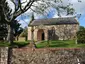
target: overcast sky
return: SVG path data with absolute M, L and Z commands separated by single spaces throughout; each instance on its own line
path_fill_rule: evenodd
M 63 0 L 63 2 L 65 5 L 69 3 L 69 2 L 73 4 L 73 8 L 74 8 L 77 14 L 81 14 L 81 17 L 77 20 L 79 20 L 80 25 L 85 26 L 85 0 L 81 0 L 81 2 L 79 2 L 76 0 L 68 0 L 70 1 L 66 0 Z M 27 26 L 29 22 L 30 18 L 30 14 L 31 15 L 29 12 L 24 14 L 23 15 L 18 17 L 17 19 L 19 20 L 23 27 Z M 52 8 L 52 10 L 51 8 L 47 15 L 47 19 L 48 18 L 56 18 L 57 16 L 56 10 Z M 36 19 L 41 18 L 46 18 L 46 17 L 41 15 L 42 16 L 38 15 L 35 14 L 35 17 Z M 9 1 L 9 6 L 13 9 L 14 8 L 12 2 L 11 4 L 10 0 L 6 0 Z

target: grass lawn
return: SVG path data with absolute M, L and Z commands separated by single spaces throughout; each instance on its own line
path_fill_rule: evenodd
M 39 48 L 51 47 L 62 48 L 85 48 L 85 44 L 75 44 L 75 41 L 73 40 L 66 40 L 64 41 L 59 40 L 55 41 L 49 41 L 49 43 L 48 45 L 48 41 L 43 41 L 37 44 L 36 47 Z M 1 46 L 6 47 L 12 46 L 15 47 L 24 47 L 29 44 L 29 41 L 14 41 L 13 45 L 8 44 L 10 43 L 4 42 L 0 42 L 0 47 L 3 47 Z
M 6 47 L 10 46 L 10 44 L 6 42 L 0 41 L 0 47 Z
M 11 45 L 7 42 L 0 42 L 0 47 L 7 47 L 11 46 L 16 47 L 23 47 L 29 44 L 29 41 L 13 41 L 15 42 Z
M 75 41 L 73 40 L 67 40 L 63 41 L 59 40 L 57 41 L 51 41 L 50 40 L 49 45 L 47 41 L 43 41 L 40 43 L 39 43 L 36 45 L 37 47 L 38 48 L 51 47 L 64 48 L 84 48 L 85 46 L 85 44 L 75 44 Z

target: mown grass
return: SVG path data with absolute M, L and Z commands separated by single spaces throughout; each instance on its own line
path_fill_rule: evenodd
M 0 41 L 0 47 L 7 47 L 11 45 L 9 43 L 4 41 Z
M 52 47 L 63 48 L 81 48 L 85 47 L 85 44 L 75 44 L 75 40 L 68 40 L 60 41 L 62 40 L 58 40 L 56 41 L 49 41 L 49 42 L 47 41 L 43 41 L 35 46 L 37 46 L 37 48 Z
M 0 42 L 0 47 L 11 47 L 9 46 L 16 47 L 24 47 L 29 44 L 29 41 L 15 41 L 11 44 L 10 44 L 7 42 Z
M 36 45 L 37 48 L 44 48 L 48 47 L 55 48 L 85 48 L 85 44 L 75 44 L 75 40 L 68 40 L 60 41 L 62 40 L 58 40 L 54 41 L 48 41 L 50 42 L 46 41 L 43 41 L 37 44 Z M 0 42 L 0 47 L 10 47 L 8 46 L 16 47 L 20 47 L 18 48 L 23 47 L 25 47 L 27 44 L 28 46 L 30 41 L 14 41 L 14 43 L 12 45 L 7 42 Z

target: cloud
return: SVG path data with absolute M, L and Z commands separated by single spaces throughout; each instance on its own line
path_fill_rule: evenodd
M 74 4 L 72 6 L 75 9 L 75 16 L 76 14 L 81 14 L 82 15 L 82 14 L 85 14 L 85 0 L 81 0 L 81 2 L 78 2 L 78 0 L 63 0 L 63 5 L 67 5 L 67 4 L 71 3 L 71 4 Z M 57 14 L 54 15 L 54 17 L 58 17 Z M 65 13 L 64 12 L 62 16 L 65 16 Z M 57 12 L 56 12 L 57 13 Z
M 73 6 L 76 12 L 80 14 L 84 14 L 85 12 L 85 0 L 81 2 L 77 2 L 73 3 Z
M 69 2 L 73 3 L 77 3 L 79 1 L 77 0 L 72 0 Z
M 66 4 L 72 3 L 73 5 L 73 7 L 77 13 L 81 13 L 81 14 L 85 13 L 84 10 L 85 12 L 85 0 L 81 0 L 81 2 L 78 2 L 78 0 L 61 0 L 63 1 L 63 5 L 68 5 Z M 13 2 L 12 4 L 11 0 L 7 0 L 11 9 L 14 11 L 14 7 L 15 9 Z M 25 2 L 26 0 L 22 0 L 20 1 Z M 27 3 L 23 4 L 23 6 L 27 5 L 25 4 Z M 27 2 L 29 2 L 29 0 L 27 0 Z M 33 4 L 38 5 L 36 3 Z M 14 0 L 16 1 L 18 0 Z M 57 2 L 57 4 L 58 4 L 58 3 Z M 32 8 L 33 8 L 33 7 L 32 6 Z M 29 11 L 28 10 L 28 12 L 29 12 Z
M 78 0 L 62 0 L 63 1 L 63 5 L 66 5 L 70 3 L 72 3 L 74 5 L 72 6 L 75 10 L 77 14 L 82 14 L 82 15 L 85 14 L 85 0 L 81 0 L 81 2 L 78 2 Z M 20 17 L 17 18 L 18 20 L 20 20 L 23 25 L 26 25 L 26 23 L 25 22 L 23 22 L 23 20 L 27 22 L 29 22 L 29 17 L 25 18 L 25 16 L 28 16 L 31 15 L 32 11 L 31 10 L 29 10 L 23 15 L 24 18 L 23 19 Z M 59 17 L 57 16 L 57 11 L 55 12 L 55 10 L 53 11 L 53 9 L 50 9 L 50 11 L 48 11 L 48 13 L 47 13 L 47 18 L 51 18 L 51 17 Z M 14 4 L 10 0 L 7 0 L 9 2 L 9 5 L 12 10 L 14 9 Z M 43 16 L 43 15 L 38 15 L 38 14 L 35 14 L 35 17 L 37 20 L 38 18 L 46 18 L 46 16 Z M 83 22 L 85 19 L 84 17 L 81 18 L 83 19 Z M 22 0 L 22 1 L 26 1 L 26 0 Z M 28 2 L 29 0 L 27 0 Z M 36 3 L 33 3 L 36 4 Z M 26 4 L 23 4 L 26 5 Z M 26 15 L 24 16 L 24 15 Z M 83 18 L 84 18 L 84 19 Z M 82 21 L 81 21 L 82 22 Z
M 73 4 L 73 8 L 74 8 L 77 14 L 84 14 L 85 12 L 85 0 L 70 0 L 70 4 L 71 2 Z M 77 2 L 80 1 L 82 2 Z

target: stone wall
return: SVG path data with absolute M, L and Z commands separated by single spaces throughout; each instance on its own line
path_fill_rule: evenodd
M 34 40 L 37 41 L 38 39 L 39 33 L 36 33 L 41 29 L 43 29 L 45 36 L 45 40 L 48 40 L 49 36 L 51 36 L 51 38 L 49 39 L 56 40 L 72 40 L 76 38 L 76 32 L 78 31 L 79 27 L 79 25 L 77 24 L 62 24 L 60 25 L 46 25 L 42 27 L 36 26 L 34 26 Z M 28 27 L 28 40 L 31 40 L 31 27 Z M 50 34 L 49 35 L 49 30 L 50 32 L 54 32 L 52 30 L 53 27 L 55 32 L 56 33 L 52 33 Z M 54 36 L 53 37 L 51 35 L 53 35 L 54 34 Z M 56 38 L 52 38 L 54 37 Z M 37 27 L 37 28 L 36 29 L 36 27 Z M 37 37 L 37 35 L 38 35 L 38 36 Z
M 0 47 L 0 64 L 7 64 L 8 51 L 8 47 Z
M 68 50 L 68 48 L 64 49 L 66 48 L 62 49 L 64 48 L 59 49 L 61 48 L 57 49 L 59 48 L 47 48 L 43 49 L 45 48 L 39 49 L 33 49 L 27 48 L 24 48 L 20 49 L 13 49 L 13 53 L 12 62 L 11 64 L 76 64 L 80 63 L 81 64 L 85 64 L 85 49 L 78 49 L 80 48 L 73 49 L 69 48 Z
M 67 24 L 65 25 L 56 25 L 55 28 L 56 31 L 55 32 L 58 37 L 59 35 L 59 40 L 72 40 L 76 38 L 76 32 L 78 31 L 79 27 L 79 25 L 75 24 Z
M 13 52 L 11 64 L 80 64 L 78 63 L 83 64 L 85 64 L 85 49 L 83 48 L 74 48 L 76 49 L 70 48 L 43 48 L 39 49 L 25 48 L 13 48 L 13 51 L 11 52 Z M 0 64 L 7 64 L 8 50 L 8 48 L 6 47 L 0 47 Z

